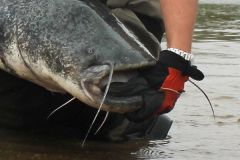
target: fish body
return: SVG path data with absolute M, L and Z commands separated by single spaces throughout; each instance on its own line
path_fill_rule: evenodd
M 156 64 L 157 56 L 152 55 L 144 46 L 115 16 L 110 13 L 106 7 L 99 2 L 94 0 L 0 0 L 0 69 L 16 76 L 32 82 L 46 88 L 51 91 L 57 92 L 68 93 L 85 103 L 97 109 L 100 105 L 103 94 L 100 84 L 107 78 L 112 68 L 115 78 L 121 77 L 120 72 L 125 76 L 132 70 L 142 68 Z M 132 97 L 126 97 L 111 99 L 107 98 L 101 110 L 113 112 L 123 113 L 132 111 L 138 108 L 141 101 L 141 97 L 136 96 Z

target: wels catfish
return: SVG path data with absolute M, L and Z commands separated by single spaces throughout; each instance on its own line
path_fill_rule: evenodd
M 44 87 L 51 91 L 66 93 L 67 92 L 81 101 L 98 109 L 104 95 L 103 86 L 105 86 L 108 78 L 114 71 L 112 81 L 126 80 L 134 74 L 134 70 L 155 64 L 157 56 L 151 54 L 137 38 L 113 15 L 100 2 L 93 0 L 0 0 L 0 69 Z M 140 96 L 131 97 L 111 98 L 107 97 L 101 109 L 106 111 L 122 113 L 133 111 L 139 108 L 142 101 Z

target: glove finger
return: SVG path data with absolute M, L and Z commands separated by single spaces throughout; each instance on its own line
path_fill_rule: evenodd
M 126 82 L 115 82 L 111 83 L 108 93 L 108 95 L 115 97 L 121 97 L 132 96 L 139 95 L 149 88 L 147 81 L 144 78 L 140 77 L 136 77 Z
M 157 86 L 161 86 L 165 79 L 168 74 L 168 67 L 161 63 L 156 63 L 156 65 L 142 70 L 140 72 L 141 76 L 142 76 L 146 79 L 149 84 L 150 88 L 155 88 Z
M 198 70 L 196 66 L 192 66 L 188 68 L 187 74 L 192 78 L 195 80 L 196 80 L 200 81 L 204 79 L 204 75 L 199 69 Z
M 143 103 L 141 109 L 137 110 L 138 111 L 128 113 L 124 115 L 128 118 L 128 120 L 135 122 L 141 122 L 151 117 L 159 108 L 162 104 L 164 99 L 164 93 L 159 91 L 151 90 L 149 90 L 145 92 L 142 97 L 143 97 Z

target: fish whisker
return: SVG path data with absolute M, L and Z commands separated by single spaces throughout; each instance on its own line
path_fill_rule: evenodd
M 94 99 L 88 91 L 85 86 L 85 83 L 86 79 L 82 79 L 84 80 L 81 80 L 81 86 L 85 95 L 92 101 L 94 101 Z
M 105 123 L 109 115 L 109 111 L 108 113 L 107 111 L 103 121 L 99 127 L 94 134 L 95 135 L 98 133 Z
M 211 102 L 208 96 L 207 95 L 197 84 L 190 80 L 187 80 L 190 82 L 202 92 L 208 101 L 209 104 L 211 108 L 214 119 L 216 122 L 216 118 L 214 110 Z
M 105 100 L 108 92 L 109 90 L 110 85 L 112 80 L 114 67 L 112 63 L 110 62 L 111 63 L 107 63 L 110 67 L 110 72 L 107 85 L 105 89 L 103 97 L 99 107 L 91 124 L 88 130 L 82 143 L 82 147 L 83 147 L 88 136 L 98 116 Z
M 49 114 L 47 118 L 48 119 L 59 110 L 71 102 L 77 98 L 75 97 L 72 98 L 60 106 L 58 107 Z

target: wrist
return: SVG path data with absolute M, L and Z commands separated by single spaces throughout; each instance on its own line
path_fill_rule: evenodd
M 195 66 L 193 66 L 191 65 L 191 61 L 187 60 L 180 54 L 176 54 L 176 53 L 169 50 L 164 50 L 160 52 L 159 59 L 157 63 L 158 64 L 161 66 L 161 64 L 166 65 L 164 66 L 174 68 L 180 71 L 182 75 L 186 76 L 190 76 L 192 78 L 196 80 L 202 80 L 204 77 L 203 73 Z
M 191 52 L 186 52 L 182 50 L 175 48 L 167 48 L 167 50 L 172 52 L 180 56 L 186 60 L 188 61 L 192 61 L 193 57 L 193 54 L 189 53 Z
M 182 72 L 182 74 L 183 72 L 184 74 L 188 67 L 189 66 L 191 65 L 191 61 L 185 60 L 181 55 L 171 51 L 167 49 L 168 50 L 164 50 L 160 52 L 158 64 L 159 63 L 163 64 L 168 67 L 174 68 Z

